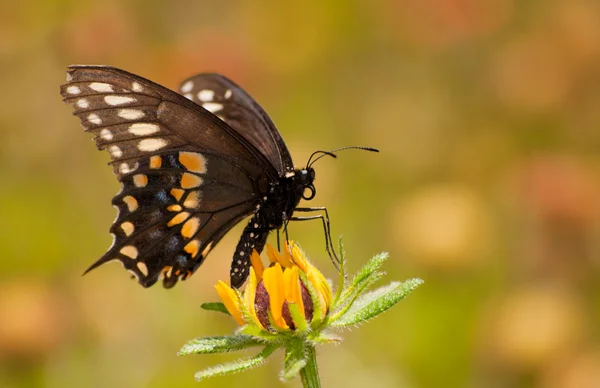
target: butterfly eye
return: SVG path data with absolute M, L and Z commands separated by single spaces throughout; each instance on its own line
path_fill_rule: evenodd
M 315 197 L 316 193 L 316 190 L 313 184 L 304 187 L 303 198 L 303 199 L 307 200 L 311 200 Z M 307 194 L 307 189 L 309 192 L 308 196 Z

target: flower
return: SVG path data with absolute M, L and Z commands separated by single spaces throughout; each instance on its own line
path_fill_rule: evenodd
M 367 262 L 351 280 L 347 283 L 345 255 L 340 241 L 339 284 L 334 294 L 329 282 L 308 260 L 297 244 L 286 244 L 282 254 L 268 245 L 266 250 L 271 264 L 265 268 L 258 253 L 252 252 L 249 280 L 243 293 L 221 281 L 215 286 L 223 303 L 204 303 L 202 308 L 227 313 L 233 317 L 240 327 L 233 335 L 204 337 L 187 342 L 180 351 L 180 355 L 230 352 L 251 347 L 264 347 L 255 357 L 242 359 L 208 368 L 196 373 L 196 379 L 201 380 L 210 377 L 243 371 L 260 365 L 280 347 L 285 350 L 284 367 L 280 377 L 284 381 L 300 375 L 304 387 L 320 387 L 315 349 L 316 345 L 342 342 L 333 330 L 356 326 L 373 318 L 395 305 L 422 283 L 422 279 L 411 279 L 404 282 L 393 282 L 372 291 L 367 291 L 385 275 L 380 269 L 387 258 L 387 252 L 377 255 Z
M 332 298 L 332 293 L 330 285 L 320 271 L 311 264 L 296 244 L 286 245 L 283 254 L 278 252 L 271 246 L 267 244 L 267 253 L 272 264 L 265 269 L 258 253 L 254 251 L 251 257 L 252 266 L 250 270 L 249 281 L 242 296 L 221 280 L 216 286 L 217 291 L 227 310 L 240 325 L 252 324 L 264 330 L 272 331 L 306 330 L 311 323 L 321 321 L 327 316 Z

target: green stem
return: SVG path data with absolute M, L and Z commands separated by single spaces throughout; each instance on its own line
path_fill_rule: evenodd
M 301 380 L 303 388 L 320 388 L 321 386 L 319 377 L 318 372 L 318 368 L 316 358 L 316 353 L 314 345 L 307 343 L 305 349 L 305 355 L 307 363 L 305 367 L 300 371 Z

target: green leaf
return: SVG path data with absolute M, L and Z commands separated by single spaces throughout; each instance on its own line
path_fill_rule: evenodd
M 178 353 L 178 355 L 201 354 L 221 353 L 238 350 L 254 346 L 264 345 L 264 343 L 257 339 L 247 335 L 233 335 L 231 336 L 219 336 L 198 338 L 190 341 L 183 346 Z
M 382 264 L 386 261 L 389 256 L 388 252 L 382 252 L 369 260 L 357 273 L 353 279 L 351 283 L 350 287 L 357 288 L 365 281 L 369 279 L 373 274 L 381 268 Z
M 255 337 L 256 337 L 267 342 L 279 341 L 280 337 L 276 334 L 265 330 L 258 326 L 253 324 L 247 324 L 240 329 L 240 333 Z
M 329 343 L 337 344 L 342 342 L 343 338 L 336 334 L 328 331 L 323 331 L 319 332 L 314 332 L 308 335 L 308 340 L 315 344 L 331 344 Z
M 304 312 L 301 312 L 298 305 L 296 303 L 292 303 L 288 302 L 288 307 L 297 332 L 302 332 L 306 331 L 308 327 L 308 324 L 304 315 Z
M 287 342 L 286 348 L 286 352 L 284 362 L 284 369 L 281 374 L 281 380 L 290 380 L 295 377 L 299 374 L 301 369 L 305 367 L 307 362 L 305 358 L 304 349 L 304 342 L 301 340 L 293 340 Z
M 300 271 L 300 278 L 306 287 L 309 292 L 309 294 L 313 303 L 313 317 L 311 323 L 311 328 L 316 328 L 321 323 L 324 318 L 321 310 L 321 306 L 320 299 L 317 292 L 310 281 L 309 281 L 307 275 Z
M 346 284 L 347 280 L 347 267 L 343 242 L 341 235 L 338 241 L 338 250 L 340 254 L 340 264 L 339 262 L 340 271 L 337 289 L 331 304 L 332 308 L 336 306 L 341 296 Z
M 335 327 L 343 327 L 364 322 L 380 314 L 393 306 L 409 294 L 423 282 L 421 279 L 413 279 L 403 282 L 393 282 L 387 285 L 363 295 L 353 304 L 351 308 L 335 321 L 330 324 Z
M 213 302 L 209 303 L 203 303 L 201 306 L 202 309 L 210 311 L 215 311 L 227 314 L 227 315 L 231 315 L 228 311 L 223 303 L 217 302 Z
M 368 289 L 375 283 L 385 276 L 385 272 L 374 272 L 366 279 L 360 283 L 359 287 L 347 290 L 347 295 L 342 298 L 334 312 L 330 314 L 328 322 L 333 322 L 338 319 L 348 311 L 353 305 L 356 299 Z
M 265 361 L 278 347 L 274 345 L 266 347 L 258 354 L 255 357 L 237 360 L 232 362 L 214 366 L 203 370 L 196 373 L 194 378 L 198 381 L 211 377 L 241 372 L 262 365 Z
M 378 271 L 389 256 L 387 252 L 382 252 L 369 260 L 358 272 L 351 281 L 350 285 L 346 288 L 334 307 L 336 308 L 347 303 L 351 299 L 357 296 L 356 289 L 364 291 L 366 288 L 374 283 L 373 277 L 380 273 Z

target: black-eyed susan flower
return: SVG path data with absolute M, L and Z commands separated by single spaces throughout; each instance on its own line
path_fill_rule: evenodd
M 304 387 L 320 387 L 314 346 L 320 343 L 340 342 L 341 338 L 333 333 L 334 329 L 357 325 L 374 317 L 393 306 L 423 282 L 419 279 L 413 279 L 403 282 L 394 282 L 373 291 L 365 292 L 385 274 L 379 270 L 387 257 L 386 253 L 375 256 L 356 274 L 350 282 L 346 282 L 344 250 L 340 243 L 341 260 L 340 284 L 333 295 L 331 285 L 318 269 L 310 263 L 297 244 L 286 245 L 282 253 L 267 245 L 267 252 L 270 262 L 268 266 L 264 266 L 258 253 L 254 252 L 251 257 L 252 264 L 248 282 L 243 293 L 221 281 L 215 286 L 223 303 L 203 304 L 204 309 L 221 311 L 230 314 L 240 327 L 234 335 L 198 338 L 187 343 L 180 351 L 179 355 L 226 352 L 261 345 L 264 349 L 256 356 L 209 368 L 197 373 L 195 379 L 200 380 L 208 377 L 238 372 L 261 365 L 266 358 L 278 348 L 285 348 L 285 360 L 281 378 L 287 380 L 300 374 Z

